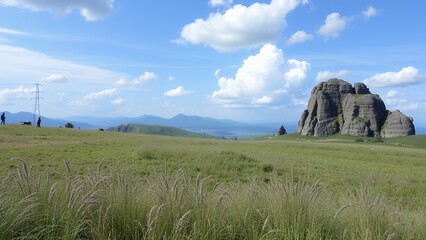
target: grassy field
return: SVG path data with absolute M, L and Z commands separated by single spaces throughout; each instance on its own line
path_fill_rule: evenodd
M 6 125 L 0 128 L 0 169 L 4 180 L 0 188 L 0 219 L 6 220 L 0 223 L 0 239 L 27 237 L 49 239 L 61 238 L 118 239 L 294 239 L 426 239 L 426 136 L 389 139 L 375 139 L 338 136 L 327 138 L 307 138 L 296 135 L 239 141 L 184 138 L 105 132 Z M 39 228 L 27 230 L 28 221 Z M 26 224 L 24 228 L 17 223 L 17 219 Z

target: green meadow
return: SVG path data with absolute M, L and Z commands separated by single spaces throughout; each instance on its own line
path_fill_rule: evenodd
M 53 128 L 36 128 L 27 126 L 7 125 L 0 127 L 0 239 L 426 239 L 426 136 L 422 135 L 390 139 L 379 139 L 338 136 L 323 138 L 308 138 L 295 134 L 279 137 L 267 137 L 249 140 L 226 140 L 177 137 Z

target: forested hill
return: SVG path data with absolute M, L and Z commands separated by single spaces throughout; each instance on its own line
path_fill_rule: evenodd
M 171 136 L 181 137 L 200 138 L 208 138 L 212 139 L 215 138 L 219 139 L 220 137 L 210 135 L 206 134 L 192 132 L 185 130 L 173 127 L 164 126 L 156 125 L 134 124 L 124 124 L 114 127 L 108 129 L 108 131 L 123 132 L 131 133 L 148 134 L 156 135 Z

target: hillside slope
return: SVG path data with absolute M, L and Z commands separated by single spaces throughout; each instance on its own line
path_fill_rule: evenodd
M 181 129 L 173 127 L 164 126 L 156 125 L 134 124 L 122 124 L 122 125 L 114 127 L 108 129 L 108 131 L 122 132 L 131 133 L 148 134 L 155 135 L 169 136 L 182 137 L 197 138 L 201 138 L 218 139 L 219 137 L 214 136 L 206 134 L 196 133 Z

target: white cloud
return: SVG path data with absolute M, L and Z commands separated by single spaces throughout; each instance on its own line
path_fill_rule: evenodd
M 6 101 L 12 101 L 14 98 L 15 100 L 18 98 L 28 98 L 34 93 L 35 89 L 36 88 L 26 88 L 22 85 L 17 88 L 11 88 L 13 89 L 8 88 L 4 89 L 0 89 L 0 103 L 4 103 Z
M 172 89 L 164 93 L 165 96 L 170 97 L 175 97 L 184 96 L 188 95 L 192 93 L 192 91 L 186 90 L 185 91 L 184 87 L 180 86 L 174 89 Z
M 0 34 L 15 35 L 28 35 L 28 33 L 23 32 L 11 29 L 5 28 L 1 28 L 0 26 Z
M 79 64 L 64 60 L 56 59 L 38 52 L 35 52 L 27 49 L 0 44 L 0 71 L 4 82 L 10 81 L 14 83 L 17 81 L 22 84 L 31 84 L 35 83 L 36 79 L 42 79 L 52 75 L 60 73 L 69 79 L 73 79 L 73 84 L 101 84 L 110 85 L 117 79 L 123 78 L 126 75 L 91 66 Z
M 327 71 L 321 71 L 317 73 L 316 80 L 317 81 L 319 82 L 328 80 L 334 78 L 341 78 L 348 75 L 349 73 L 350 72 L 346 70 L 342 70 L 340 71 L 335 72 Z
M 109 103 L 116 106 L 124 104 L 124 99 L 118 98 L 111 100 L 110 100 L 112 96 L 116 95 L 117 91 L 117 89 L 113 88 L 108 88 L 110 89 L 101 90 L 103 91 L 92 92 L 84 96 L 83 98 L 71 101 L 70 101 L 66 104 L 71 107 L 75 107 L 79 108 L 79 111 L 85 111 L 83 110 L 91 111 L 92 115 L 94 110 L 105 109 L 102 111 L 108 111 L 107 106 L 110 107 Z M 107 100 L 104 99 L 107 98 Z
M 233 0 L 210 0 L 209 3 L 209 5 L 213 7 L 224 6 L 228 6 L 232 4 L 233 2 Z
M 347 25 L 348 19 L 343 17 L 338 13 L 337 12 L 333 12 L 327 16 L 324 24 L 319 28 L 318 33 L 322 36 L 326 38 L 335 38 L 339 36 L 341 31 L 345 29 Z
M 286 61 L 291 67 L 291 69 L 284 74 L 285 86 L 285 87 L 290 88 L 290 87 L 299 85 L 306 77 L 308 71 L 310 67 L 309 63 L 305 61 L 299 61 L 294 59 L 290 59 Z
M 31 88 L 38 80 L 42 81 L 47 78 L 54 79 L 51 75 L 58 74 L 67 78 L 69 80 L 58 84 L 44 84 L 42 97 L 45 100 L 41 102 L 43 114 L 53 116 L 82 114 L 91 115 L 95 114 L 100 115 L 107 113 L 110 109 L 105 106 L 110 106 L 108 99 L 98 105 L 92 104 L 90 100 L 84 100 L 84 93 L 96 92 L 100 89 L 107 89 L 111 87 L 117 79 L 126 78 L 126 74 L 111 71 L 88 65 L 79 64 L 66 60 L 57 59 L 39 52 L 33 51 L 23 48 L 0 44 L 0 68 L 1 78 L 0 89 L 5 87 L 22 85 Z M 10 106 L 14 105 L 14 111 L 26 111 L 35 103 L 31 98 L 35 96 L 29 93 L 25 94 L 7 94 L 4 105 L 0 105 L 4 109 L 10 109 Z M 57 93 L 63 93 L 63 97 L 59 98 Z M 75 109 L 69 106 L 77 106 Z M 59 76 L 56 80 L 60 80 Z
M 286 89 L 277 89 L 279 90 L 275 90 L 271 93 L 274 95 L 284 95 L 288 94 L 288 90 Z
M 371 6 L 370 5 L 367 9 L 362 12 L 363 16 L 366 18 L 370 18 L 378 15 L 379 13 L 379 11 L 373 7 Z
M 141 75 L 137 78 L 132 80 L 121 79 L 115 82 L 116 85 L 119 86 L 137 86 L 142 85 L 149 82 L 157 79 L 158 77 L 155 73 L 149 72 L 143 72 L 145 73 Z
M 56 74 L 51 74 L 50 76 L 42 78 L 42 81 L 45 82 L 58 83 L 62 83 L 68 81 L 68 79 L 64 76 L 60 74 L 58 74 L 54 73 Z
M 107 89 L 97 92 L 92 92 L 85 96 L 84 97 L 85 100 L 89 100 L 98 99 L 106 97 L 111 96 L 118 90 L 114 88 L 110 88 L 112 89 Z
M 308 104 L 308 99 L 304 98 L 298 98 L 293 96 L 292 99 L 293 104 L 297 106 L 307 106 Z
M 287 45 L 292 45 L 298 43 L 300 43 L 311 40 L 315 37 L 314 36 L 303 31 L 296 31 L 287 41 Z
M 174 81 L 175 79 L 175 77 L 173 76 L 169 76 L 167 80 L 170 81 Z
M 58 13 L 63 14 L 68 14 L 74 10 L 78 10 L 83 17 L 88 21 L 93 21 L 100 20 L 112 11 L 113 5 L 114 0 L 75 0 L 71 1 L 67 0 L 42 0 L 44 1 L 36 0 L 0 0 L 0 5 L 8 6 L 13 7 L 18 7 L 35 11 L 46 11 Z
M 233 51 L 242 48 L 248 48 L 258 46 L 275 40 L 279 38 L 281 31 L 286 25 L 285 16 L 301 3 L 305 3 L 307 1 L 295 0 L 271 0 L 271 4 L 255 3 L 247 7 L 239 4 L 234 6 L 223 13 L 218 12 L 210 14 L 207 19 L 197 19 L 195 22 L 185 25 L 181 32 L 181 39 L 192 44 L 203 44 L 211 47 L 219 51 Z
M 396 96 L 397 96 L 397 91 L 393 90 L 390 90 L 387 94 L 386 96 L 390 98 L 392 98 Z
M 217 69 L 214 74 L 216 78 L 220 78 L 220 75 L 221 69 Z
M 36 90 L 34 89 L 36 88 L 24 88 L 22 85 L 17 88 L 13 89 L 4 89 L 0 90 L 0 94 L 5 94 L 3 95 L 9 94 L 13 94 L 17 93 L 19 94 L 23 93 L 24 94 L 31 93 Z
M 111 101 L 111 105 L 112 104 L 117 106 L 122 105 L 125 103 L 125 100 L 122 98 L 117 98 L 119 99 L 115 99 Z
M 403 68 L 397 72 L 388 72 L 374 75 L 373 77 L 368 78 L 363 81 L 367 85 L 373 87 L 383 87 L 404 86 L 411 85 L 426 82 L 426 75 L 420 75 L 419 70 L 411 66 Z
M 220 89 L 212 94 L 214 98 L 238 98 L 242 96 L 247 96 L 256 95 L 263 92 L 263 91 L 267 86 L 268 81 L 279 78 L 280 74 L 279 69 L 282 65 L 284 61 L 282 51 L 275 46 L 270 44 L 267 44 L 261 49 L 257 55 L 251 56 L 246 59 L 242 67 L 237 72 L 235 79 L 222 77 L 218 82 Z
M 186 45 L 187 42 L 184 40 L 180 38 L 176 39 L 173 39 L 169 41 L 172 43 L 178 45 Z
M 421 103 L 414 100 L 408 100 L 407 97 L 409 95 L 403 93 L 401 94 L 394 90 L 389 90 L 391 91 L 388 91 L 384 100 L 386 104 L 388 109 L 398 109 L 404 111 L 414 110 L 418 109 L 421 104 Z
M 292 59 L 285 61 L 282 51 L 272 44 L 267 44 L 260 49 L 258 54 L 248 57 L 243 64 L 238 70 L 234 78 L 230 78 L 222 77 L 218 80 L 219 90 L 213 92 L 211 97 L 214 103 L 221 105 L 226 108 L 249 107 L 255 104 L 272 104 L 280 99 L 279 95 L 283 95 L 287 94 L 288 90 L 298 84 L 306 78 L 306 73 L 309 68 L 309 63 Z M 286 73 L 285 69 L 289 69 Z
M 272 98 L 269 96 L 264 96 L 260 98 L 255 99 L 257 98 L 253 98 L 252 103 L 255 104 L 270 104 L 272 102 Z

